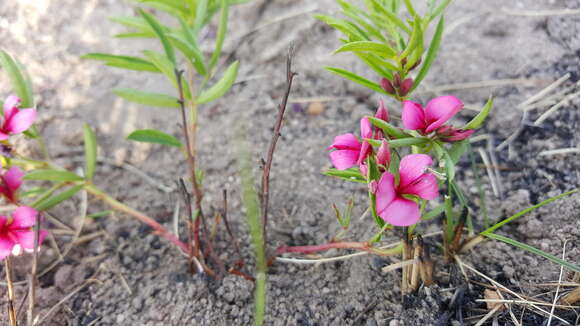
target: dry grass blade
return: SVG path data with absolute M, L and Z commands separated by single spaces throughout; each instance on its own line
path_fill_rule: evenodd
M 541 99 L 544 99 L 547 94 L 558 87 L 570 78 L 570 73 L 567 73 L 554 82 L 526 100 L 518 105 L 517 107 L 520 108 L 524 109 L 524 108 Z
M 385 273 L 391 272 L 396 270 L 402 268 L 409 266 L 414 265 L 418 263 L 418 259 L 411 259 L 403 261 L 402 261 L 395 263 L 389 265 L 382 268 L 382 271 Z
M 499 191 L 496 179 L 495 178 L 495 174 L 492 169 L 492 164 L 486 152 L 483 148 L 478 148 L 478 152 L 485 166 L 488 177 L 490 181 L 491 187 L 492 185 L 492 190 L 497 199 L 498 197 L 499 199 Z
M 580 148 L 560 148 L 562 149 L 548 150 L 542 151 L 537 155 L 542 156 L 549 156 L 565 154 L 571 154 L 580 153 Z
M 553 315 L 558 298 L 558 294 L 560 289 L 560 286 L 558 285 L 555 292 L 552 306 L 547 324 L 547 326 L 550 326 L 552 321 Z M 562 265 L 561 264 L 558 282 L 558 284 L 560 284 L 562 280 L 564 270 L 564 266 Z M 562 254 L 562 260 L 565 260 L 566 256 L 566 247 L 567 241 L 565 241 L 563 245 Z
M 479 88 L 484 88 L 505 86 L 520 85 L 533 85 L 539 82 L 537 80 L 522 78 L 517 78 L 515 79 L 503 79 L 480 81 L 474 82 L 470 82 L 451 84 L 434 87 L 423 90 L 415 92 L 416 94 L 425 93 L 439 93 L 452 91 L 457 90 L 461 90 Z
M 580 96 L 580 92 L 578 92 L 570 94 L 563 99 L 540 116 L 534 123 L 535 126 L 539 126 L 541 124 L 560 108 L 565 105 L 569 104 L 572 100 Z
M 45 315 L 41 317 L 39 316 L 34 320 L 33 325 L 44 325 L 43 323 L 55 310 L 69 299 L 85 288 L 87 286 L 93 283 L 99 282 L 99 280 L 95 279 L 89 279 L 72 291 L 52 307 L 51 308 Z
M 518 298 L 526 303 L 526 305 L 531 307 L 535 309 L 534 311 L 541 313 L 547 316 L 551 315 L 549 312 L 539 307 L 539 305 L 534 302 L 527 300 L 522 296 L 504 286 L 500 283 L 494 280 L 490 277 L 480 272 L 476 269 L 462 262 L 462 260 L 457 256 L 455 256 L 455 259 L 458 264 L 468 269 L 477 275 L 485 279 L 491 283 L 496 287 L 501 289 L 506 292 Z M 571 325 L 569 322 L 559 317 L 554 315 L 554 317 L 563 323 L 567 325 Z
M 481 319 L 474 325 L 476 326 L 480 326 L 482 325 L 498 311 L 504 306 L 500 305 L 497 305 L 491 310 Z

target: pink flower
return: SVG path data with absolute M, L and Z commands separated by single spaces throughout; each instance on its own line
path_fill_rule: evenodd
M 472 129 L 464 130 L 455 128 L 451 126 L 444 125 L 436 130 L 436 133 L 439 138 L 447 142 L 460 141 L 465 139 L 472 135 L 476 131 Z
M 20 104 L 20 99 L 16 96 L 13 95 L 8 97 L 4 103 L 4 120 L 0 128 L 0 140 L 7 140 L 10 134 L 17 134 L 29 129 L 36 118 L 36 112 L 33 108 L 21 109 L 17 109 Z
M 16 208 L 11 218 L 3 216 L 0 216 L 0 260 L 11 254 L 19 254 L 22 250 L 29 251 L 33 250 L 35 234 L 33 227 L 36 222 L 37 211 L 32 208 L 24 206 Z M 47 234 L 46 230 L 41 230 L 39 235 L 38 244 L 42 243 Z
M 418 103 L 407 100 L 403 102 L 403 109 L 402 118 L 404 127 L 413 130 L 417 130 L 423 134 L 428 134 L 436 130 L 442 126 L 463 108 L 463 103 L 457 98 L 453 96 L 441 96 L 435 98 L 428 102 L 427 106 L 424 108 Z
M 371 153 L 372 149 L 371 145 L 365 139 L 361 144 L 357 138 L 351 133 L 336 136 L 332 145 L 327 148 L 329 149 L 336 149 L 330 153 L 331 160 L 336 169 L 343 170 L 350 168 L 356 164 L 360 164 L 364 162 L 367 156 Z M 372 128 L 369 119 L 365 117 L 360 120 L 361 138 L 372 138 Z
M 22 178 L 24 174 L 19 168 L 14 166 L 5 172 L 0 175 L 0 194 L 6 197 L 10 202 L 16 202 L 17 197 L 16 196 L 17 191 L 22 183 Z
M 432 160 L 430 156 L 423 154 L 412 154 L 406 156 L 401 160 L 399 170 L 400 179 L 398 185 L 395 185 L 395 178 L 390 172 L 384 172 L 376 187 L 376 207 L 378 215 L 390 224 L 397 226 L 407 226 L 412 225 L 418 222 L 420 218 L 420 212 L 418 204 L 414 201 L 403 197 L 405 195 L 413 195 L 428 200 L 432 200 L 438 197 L 438 187 L 436 177 L 432 174 L 427 172 L 427 167 L 432 164 Z

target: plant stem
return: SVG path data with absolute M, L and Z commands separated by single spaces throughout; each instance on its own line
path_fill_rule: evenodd
M 14 301 L 15 303 L 14 294 L 14 287 L 12 279 L 12 263 L 10 255 L 5 258 L 5 269 L 6 279 L 8 287 L 8 311 L 10 326 L 18 326 L 17 322 Z
M 184 253 L 189 254 L 189 250 L 188 246 L 179 240 L 176 236 L 171 233 L 164 227 L 152 218 L 120 202 L 110 196 L 92 184 L 85 184 L 85 190 L 94 195 L 98 199 L 106 203 L 112 208 L 132 216 L 154 229 L 155 233 L 166 239 L 180 248 Z
M 296 246 L 283 246 L 278 248 L 275 252 L 275 257 L 284 253 L 295 253 L 310 254 L 333 249 L 350 249 L 362 251 L 381 256 L 392 256 L 401 253 L 403 248 L 403 243 L 391 249 L 380 249 L 372 246 L 367 242 L 333 242 L 335 243 L 330 243 L 318 245 Z
M 280 132 L 287 103 L 291 90 L 293 79 L 297 73 L 292 72 L 291 68 L 293 52 L 293 47 L 291 46 L 287 57 L 286 68 L 286 90 L 283 98 L 280 104 L 277 119 L 275 123 L 272 137 L 267 154 L 267 158 L 263 167 L 263 172 L 261 186 L 261 209 L 262 221 L 264 248 L 266 248 L 267 236 L 267 226 L 269 202 L 269 191 L 270 173 L 273 157 L 277 142 L 280 136 Z

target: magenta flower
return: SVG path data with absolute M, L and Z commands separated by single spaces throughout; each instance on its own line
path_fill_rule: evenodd
M 360 165 L 372 151 L 372 147 L 364 138 L 372 138 L 372 128 L 369 119 L 365 117 L 360 120 L 361 137 L 363 138 L 362 145 L 359 141 L 356 136 L 351 133 L 336 136 L 332 145 L 328 147 L 328 150 L 336 149 L 330 153 L 331 160 L 336 169 L 343 170 L 350 168 L 356 164 Z
M 4 120 L 0 127 L 0 140 L 7 140 L 10 134 L 17 134 L 27 130 L 33 123 L 36 118 L 36 112 L 33 108 L 19 109 L 20 99 L 16 96 L 13 95 L 8 97 L 4 103 Z
M 18 255 L 24 250 L 26 251 L 30 251 L 34 249 L 34 242 L 35 234 L 33 227 L 36 222 L 37 211 L 32 208 L 24 206 L 16 208 L 11 218 L 3 216 L 0 216 L 0 260 L 11 254 Z M 42 243 L 47 234 L 46 230 L 41 230 L 39 236 L 38 244 Z
M 10 202 L 16 202 L 16 194 L 18 190 L 22 183 L 22 178 L 24 174 L 19 168 L 14 166 L 0 175 L 0 194 L 6 197 Z
M 403 109 L 402 118 L 404 127 L 413 130 L 418 130 L 420 133 L 425 135 L 437 130 L 441 127 L 457 113 L 463 108 L 463 103 L 457 98 L 453 96 L 441 96 L 435 98 L 428 102 L 427 106 L 424 108 L 419 104 L 408 100 L 403 102 Z
M 418 204 L 413 200 L 405 198 L 404 195 L 413 195 L 428 200 L 432 200 L 438 197 L 438 187 L 436 177 L 432 174 L 427 172 L 427 167 L 432 164 L 432 160 L 430 156 L 423 154 L 412 154 L 403 157 L 400 163 L 399 171 L 400 179 L 398 185 L 395 185 L 395 178 L 390 172 L 384 172 L 378 183 L 374 188 L 376 197 L 376 207 L 378 215 L 384 220 L 389 223 L 396 226 L 407 226 L 412 225 L 418 222 L 420 218 L 420 212 Z

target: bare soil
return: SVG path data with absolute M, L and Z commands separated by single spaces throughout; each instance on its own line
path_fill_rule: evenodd
M 365 188 L 323 176 L 319 173 L 330 166 L 325 149 L 336 134 L 356 131 L 358 118 L 375 110 L 379 97 L 322 69 L 323 65 L 337 66 L 376 78 L 349 54 L 331 55 L 339 43 L 339 33 L 311 17 L 313 13 L 336 14 L 337 6 L 332 0 L 278 0 L 237 6 L 231 10 L 231 32 L 224 51 L 241 62 L 239 81 L 225 98 L 202 109 L 198 142 L 200 165 L 206 171 L 204 204 L 210 217 L 221 209 L 221 189 L 228 189 L 230 199 L 229 216 L 241 244 L 248 271 L 253 270 L 253 254 L 239 197 L 235 136 L 240 123 L 246 126 L 257 162 L 265 153 L 279 100 L 284 91 L 285 55 L 290 42 L 296 46 L 294 70 L 299 73 L 273 166 L 271 204 L 270 247 L 326 243 L 339 230 L 330 204 L 342 204 L 352 196 L 364 203 Z M 516 16 L 503 9 L 520 11 L 578 8 L 577 1 L 457 1 L 452 2 L 446 16 L 447 32 L 438 58 L 417 99 L 424 102 L 435 95 L 454 94 L 467 104 L 456 123 L 473 117 L 491 93 L 495 99 L 495 109 L 485 128 L 476 134 L 490 136 L 473 147 L 496 147 L 521 126 L 523 130 L 511 145 L 496 152 L 502 194 L 494 195 L 479 156 L 475 155 L 487 200 L 486 208 L 491 220 L 500 219 L 560 193 L 580 186 L 579 154 L 539 155 L 544 150 L 579 147 L 579 99 L 568 102 L 537 127 L 532 123 L 548 106 L 531 111 L 524 120 L 517 105 L 568 72 L 571 76 L 559 90 L 578 82 L 580 74 L 579 15 Z M 92 52 L 136 54 L 155 43 L 110 38 L 124 29 L 110 22 L 107 17 L 133 14 L 130 3 L 108 0 L 34 0 L 0 3 L 0 38 L 2 48 L 21 59 L 32 75 L 44 134 L 53 160 L 70 168 L 82 167 L 82 123 L 87 122 L 96 128 L 101 156 L 114 163 L 128 162 L 165 187 L 165 191 L 129 171 L 108 163 L 99 164 L 96 183 L 129 205 L 153 216 L 169 228 L 179 195 L 174 181 L 187 172 L 178 150 L 130 142 L 124 138 L 134 129 L 157 128 L 179 136 L 178 111 L 135 106 L 112 95 L 111 89 L 119 86 L 171 92 L 161 76 L 129 73 L 78 59 L 81 54 Z M 251 325 L 253 316 L 253 283 L 235 275 L 218 280 L 188 274 L 185 258 L 176 249 L 131 218 L 121 215 L 82 221 L 78 219 L 80 197 L 50 212 L 73 228 L 83 223 L 83 235 L 98 233 L 102 236 L 75 246 L 61 264 L 41 277 L 37 313 L 43 315 L 67 295 L 72 295 L 52 312 L 42 325 Z M 421 289 L 416 295 L 401 298 L 398 272 L 383 273 L 380 268 L 397 260 L 363 256 L 339 262 L 315 265 L 300 265 L 277 262 L 269 269 L 267 325 L 458 325 L 479 320 L 487 311 L 482 299 L 484 286 L 466 282 L 457 266 L 437 265 L 437 286 Z M 560 267 L 547 260 L 502 243 L 487 240 L 461 259 L 514 291 L 552 302 L 554 287 L 541 287 L 541 283 L 558 281 Z M 531 213 L 499 232 L 560 257 L 566 245 L 565 260 L 580 264 L 580 194 L 575 194 Z M 468 194 L 476 230 L 483 230 L 484 218 L 473 171 L 468 158 L 460 163 L 458 178 Z M 354 209 L 357 217 L 350 234 L 353 240 L 365 240 L 377 231 L 370 219 L 358 220 L 365 208 L 361 203 Z M 543 325 L 548 317 L 512 304 L 512 311 L 524 325 Z M 223 258 L 233 262 L 236 253 L 221 227 L 216 245 Z M 40 271 L 59 257 L 57 251 L 48 244 L 42 252 Z M 578 311 L 556 309 L 556 315 L 573 325 L 578 323 Z M 495 316 L 501 324 L 512 325 L 508 309 Z M 0 94 L 5 97 L 10 92 L 7 79 L 0 74 Z M 28 257 L 21 257 L 18 280 L 24 280 Z M 54 235 L 61 249 L 71 241 L 71 235 Z M 393 116 L 400 114 L 400 106 L 385 99 Z M 97 202 L 90 201 L 90 214 L 105 208 Z M 435 223 L 421 225 L 420 232 L 436 231 Z M 27 286 L 17 285 L 17 298 L 23 297 Z M 0 310 L 5 312 L 5 295 L 0 296 Z M 488 282 L 468 272 L 470 280 Z M 204 44 L 210 50 L 212 42 L 210 33 Z M 470 85 L 481 81 L 496 81 L 488 85 Z M 572 275 L 564 271 L 563 281 L 571 281 Z M 0 322 L 6 324 L 7 315 L 1 314 Z M 187 237 L 181 224 L 180 237 Z M 385 243 L 398 240 L 394 234 Z M 328 252 L 327 257 L 345 252 Z M 555 319 L 551 325 L 565 324 Z

